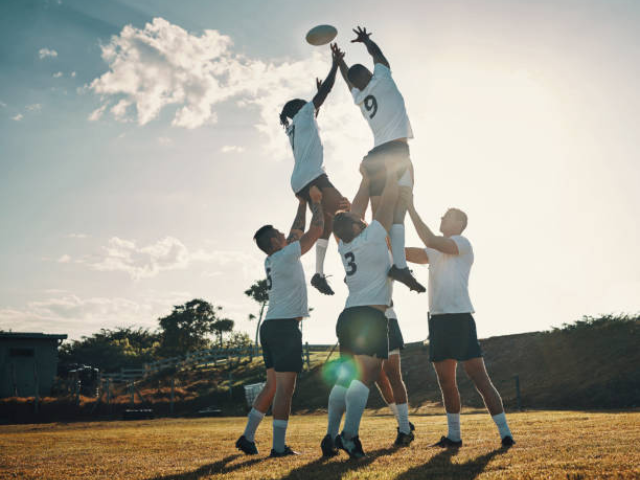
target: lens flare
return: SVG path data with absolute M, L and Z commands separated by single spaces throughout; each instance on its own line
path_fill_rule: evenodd
M 322 371 L 322 377 L 325 383 L 329 385 L 333 385 L 337 383 L 347 386 L 350 384 L 353 379 L 360 378 L 360 370 L 357 363 L 355 361 L 352 356 L 341 356 L 340 358 L 332 360 L 324 364 Z

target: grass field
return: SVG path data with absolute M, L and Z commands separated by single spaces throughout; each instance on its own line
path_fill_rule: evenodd
M 268 459 L 271 443 L 271 417 L 266 417 L 256 436 L 260 453 L 257 457 L 244 457 L 232 445 L 244 428 L 244 418 L 164 419 L 145 421 L 0 426 L 0 479 L 143 479 L 166 480 L 229 478 L 260 479 L 364 479 L 381 478 L 410 479 L 443 478 L 461 479 L 508 478 L 529 479 L 640 478 L 640 412 L 609 413 L 549 411 L 514 413 L 507 415 L 518 444 L 509 450 L 500 450 L 498 434 L 489 416 L 482 412 L 465 413 L 462 418 L 464 446 L 458 452 L 429 448 L 446 430 L 446 422 L 442 412 L 430 411 L 412 416 L 418 438 L 409 449 L 393 449 L 391 445 L 395 437 L 395 421 L 388 415 L 368 414 L 362 421 L 361 437 L 368 458 L 350 462 L 345 454 L 326 461 L 321 458 L 318 445 L 325 432 L 325 417 L 321 415 L 295 416 L 291 418 L 287 443 L 302 453 L 298 457 Z

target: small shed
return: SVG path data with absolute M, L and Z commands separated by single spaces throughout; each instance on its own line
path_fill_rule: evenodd
M 18 396 L 23 397 L 35 396 L 37 387 L 40 396 L 50 395 L 56 374 L 58 357 L 57 350 L 62 341 L 67 338 L 67 334 L 22 333 L 6 332 L 0 332 L 0 397 Z

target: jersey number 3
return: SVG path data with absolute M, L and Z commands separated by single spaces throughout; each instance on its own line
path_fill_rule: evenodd
M 349 252 L 344 255 L 346 262 L 347 260 L 347 265 L 348 269 L 346 271 L 347 276 L 350 276 L 356 273 L 357 269 L 357 266 L 355 262 L 355 256 L 353 252 Z
M 364 108 L 368 111 L 366 112 L 370 112 L 369 118 L 371 119 L 376 115 L 378 108 L 378 104 L 376 98 L 372 95 L 368 95 L 364 100 Z

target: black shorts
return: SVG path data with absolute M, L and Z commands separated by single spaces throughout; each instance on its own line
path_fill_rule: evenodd
M 461 313 L 459 314 L 450 314 L 430 315 L 429 320 L 429 358 L 431 362 L 438 362 L 443 360 L 452 359 L 460 361 L 464 361 L 484 356 L 481 349 L 477 336 L 476 327 L 473 316 L 469 313 Z
M 296 192 L 296 195 L 304 199 L 309 203 L 312 203 L 309 195 L 309 191 L 312 186 L 316 186 L 321 192 L 326 188 L 331 188 L 335 189 L 334 185 L 330 182 L 326 174 L 321 174 L 302 188 L 300 191 Z
M 295 319 L 271 319 L 265 321 L 260 328 L 260 341 L 262 345 L 264 362 L 267 369 L 272 368 L 277 372 L 294 372 L 301 373 L 303 364 L 302 359 L 302 335 L 299 326 L 299 321 Z
M 388 321 L 389 348 L 389 352 L 396 350 L 404 350 L 405 346 L 402 334 L 399 325 L 398 320 L 394 318 L 390 318 Z
M 392 164 L 396 170 L 397 178 L 400 179 L 411 164 L 409 148 L 407 142 L 397 141 L 390 141 L 372 149 L 363 159 L 363 163 L 370 180 L 370 185 L 369 194 L 372 196 L 379 196 L 382 194 L 386 180 L 386 163 L 391 159 Z
M 336 327 L 336 331 L 340 346 L 340 354 L 355 355 L 366 355 L 383 359 L 388 359 L 388 322 L 384 313 L 376 308 L 365 306 L 346 308 L 340 315 Z

